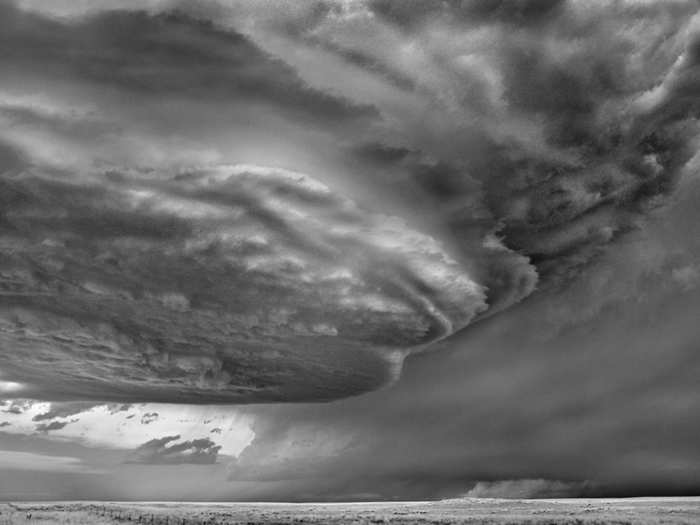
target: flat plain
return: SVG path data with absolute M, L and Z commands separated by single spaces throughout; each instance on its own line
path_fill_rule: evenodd
M 120 523 L 133 523 L 158 525 L 275 524 L 445 524 L 525 524 L 529 525 L 578 524 L 615 525 L 630 524 L 700 524 L 700 498 L 634 498 L 626 499 L 501 500 L 497 499 L 459 499 L 428 502 L 317 503 L 190 503 L 74 502 L 0 503 L 0 525 L 33 523 L 42 524 L 89 524 L 102 525 Z

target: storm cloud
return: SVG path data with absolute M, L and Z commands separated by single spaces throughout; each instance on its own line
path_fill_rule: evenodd
M 143 430 L 173 422 L 152 405 L 120 413 L 102 403 L 294 403 L 241 408 L 251 425 L 226 468 L 232 493 L 271 499 L 339 499 L 341 495 L 370 493 L 389 498 L 689 493 L 698 491 L 696 322 L 700 288 L 698 117 L 700 84 L 700 21 L 697 2 L 518 0 L 445 2 L 373 0 L 292 2 L 66 1 L 0 1 L 0 342 L 0 385 L 12 385 L 12 396 L 54 402 L 31 417 L 42 425 L 66 424 L 54 418 L 108 416 Z M 162 428 L 132 454 L 135 465 L 217 462 L 218 444 L 196 437 L 232 429 L 203 420 L 200 434 Z M 20 419 L 33 405 L 13 401 L 2 409 Z
M 457 331 L 487 307 L 484 288 L 435 238 L 410 228 L 400 217 L 367 211 L 310 176 L 285 169 L 242 164 L 179 168 L 152 160 L 146 167 L 138 147 L 130 143 L 115 159 L 115 143 L 126 139 L 122 120 L 139 121 L 104 89 L 105 85 L 159 113 L 159 99 L 199 101 L 204 93 L 246 106 L 261 104 L 276 117 L 352 134 L 359 120 L 377 117 L 364 107 L 310 88 L 288 66 L 259 50 L 244 36 L 183 14 L 108 12 L 68 22 L 25 12 L 4 3 L 6 30 L 3 36 L 12 52 L 3 57 L 12 73 L 5 89 L 12 94 L 13 82 L 44 74 L 87 95 L 77 106 L 56 99 L 59 88 L 41 96 L 8 94 L 3 111 L 7 120 L 6 151 L 8 166 L 3 175 L 3 242 L 10 252 L 3 262 L 3 373 L 26 386 L 23 395 L 42 398 L 196 402 L 326 400 L 372 390 L 394 379 L 406 352 Z M 68 157 L 41 150 L 46 143 L 65 142 Z M 184 64 L 199 64 L 216 77 L 205 81 Z M 150 126 L 180 126 L 162 115 L 150 115 Z M 97 50 L 93 57 L 79 52 L 87 41 Z M 53 57 L 56 39 L 64 46 L 63 58 Z M 98 101 L 105 104 L 105 111 L 90 109 Z M 231 113 L 233 130 L 241 115 Z M 140 45 L 130 35 L 136 33 L 145 39 Z M 23 52 L 33 49 L 31 64 Z M 36 68 L 43 59 L 52 66 Z M 211 121 L 205 113 L 198 122 Z
M 4 241 L 13 251 L 4 259 L 3 369 L 8 376 L 43 395 L 114 400 L 153 401 L 231 401 L 330 398 L 379 386 L 389 378 L 406 348 L 425 344 L 462 328 L 485 306 L 483 289 L 431 238 L 410 230 L 399 219 L 365 213 L 348 200 L 333 195 L 327 187 L 297 173 L 255 167 L 237 166 L 191 172 L 163 178 L 143 175 L 134 178 L 110 172 L 97 184 L 56 182 L 41 176 L 23 175 L 6 180 Z M 275 359 L 277 368 L 265 372 L 265 360 Z M 299 369 L 298 380 L 282 372 Z M 339 373 L 332 385 L 324 379 Z
M 671 193 L 694 150 L 696 105 L 693 96 L 696 39 L 691 4 L 677 3 L 667 9 L 624 4 L 589 9 L 558 2 L 531 4 L 403 6 L 385 2 L 324 4 L 311 14 L 305 8 L 269 11 L 246 4 L 225 8 L 214 22 L 206 9 L 103 10 L 100 3 L 89 13 L 58 17 L 35 4 L 3 3 L 3 64 L 9 73 L 3 84 L 4 153 L 2 242 L 8 253 L 3 259 L 2 370 L 7 379 L 23 384 L 26 397 L 123 401 L 231 402 L 328 400 L 376 389 L 395 380 L 404 357 L 522 300 L 539 287 L 564 286 L 611 243 L 636 228 Z M 315 162 L 294 154 L 304 172 L 265 165 L 249 144 L 266 140 L 278 163 L 290 154 L 277 142 L 288 138 L 298 150 L 314 145 L 320 152 Z M 356 82 L 327 86 L 300 61 L 304 57 L 357 73 Z M 412 44 L 416 53 L 396 61 L 401 42 Z M 635 21 L 627 32 L 608 30 L 623 19 Z M 300 51 L 293 57 L 277 46 L 283 39 Z M 253 17 L 259 21 L 255 31 L 242 22 Z

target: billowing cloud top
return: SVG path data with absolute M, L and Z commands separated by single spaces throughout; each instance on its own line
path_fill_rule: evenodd
M 610 243 L 632 229 L 671 192 L 695 149 L 698 43 L 694 2 L 583 4 L 552 1 L 482 3 L 354 1 L 283 6 L 256 2 L 193 3 L 149 2 L 136 9 L 132 2 L 44 3 L 27 0 L 0 4 L 0 65 L 5 73 L 0 88 L 0 294 L 0 373 L 27 397 L 116 401 L 233 402 L 328 400 L 373 390 L 396 378 L 404 357 L 542 290 L 565 286 Z

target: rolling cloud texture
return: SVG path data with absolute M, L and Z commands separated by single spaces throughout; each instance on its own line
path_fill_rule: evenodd
M 692 374 L 698 370 L 692 315 L 700 297 L 697 160 L 700 77 L 700 21 L 697 2 L 515 0 L 442 2 L 371 0 L 293 2 L 51 2 L 1 0 L 0 16 L 0 380 L 19 385 L 18 397 L 52 401 L 59 408 L 33 418 L 46 433 L 99 403 L 299 403 L 240 408 L 254 419 L 255 438 L 224 474 L 242 495 L 276 498 L 341 498 L 369 490 L 378 497 L 425 497 L 524 493 L 625 494 L 654 489 L 697 490 L 697 426 L 684 417 L 700 405 Z M 181 440 L 175 433 L 143 443 L 128 462 L 140 464 L 216 463 L 219 437 Z M 324 405 L 304 404 L 368 394 Z M 659 425 L 644 418 L 653 408 Z
M 2 262 L 2 370 L 7 379 L 25 384 L 27 396 L 122 401 L 242 402 L 333 399 L 374 389 L 393 379 L 405 353 L 453 334 L 476 320 L 512 306 L 538 289 L 564 285 L 606 247 L 631 230 L 675 188 L 681 170 L 694 153 L 697 67 L 693 4 L 582 7 L 558 2 L 434 5 L 386 2 L 333 3 L 268 11 L 256 5 L 232 7 L 231 23 L 216 24 L 196 10 L 106 10 L 79 16 L 38 13 L 2 3 L 3 89 Z M 241 144 L 272 133 L 274 121 L 280 126 L 279 141 L 303 126 L 305 135 L 323 134 L 316 147 L 337 158 L 341 167 L 319 166 L 310 175 L 278 166 L 274 155 L 256 156 L 256 164 L 236 163 L 238 144 L 221 153 L 207 135 L 215 132 Z M 304 79 L 304 69 L 259 47 L 269 32 L 295 43 L 304 55 L 317 53 L 357 75 L 347 90 Z M 243 35 L 234 21 L 256 19 L 261 34 Z M 387 199 L 385 207 L 367 197 L 362 208 L 354 202 L 370 190 Z M 624 20 L 626 31 L 610 30 Z M 357 175 L 338 181 L 351 168 Z M 395 57 L 407 45 L 414 52 Z

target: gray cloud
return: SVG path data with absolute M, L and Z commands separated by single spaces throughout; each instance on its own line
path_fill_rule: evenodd
M 108 12 L 62 21 L 5 5 L 3 40 L 10 52 L 2 57 L 9 71 L 1 114 L 8 124 L 5 139 L 13 166 L 2 177 L 6 243 L 18 250 L 15 259 L 6 261 L 3 294 L 9 299 L 3 343 L 39 348 L 27 358 L 18 352 L 6 352 L 2 359 L 8 374 L 27 385 L 26 396 L 134 401 L 250 401 L 330 399 L 372 390 L 394 379 L 404 353 L 461 329 L 487 308 L 486 289 L 493 311 L 530 293 L 536 276 L 526 260 L 495 242 L 483 244 L 481 227 L 465 241 L 467 263 L 453 259 L 440 243 L 388 213 L 366 213 L 349 199 L 303 174 L 268 168 L 224 168 L 158 169 L 144 164 L 168 153 L 148 156 L 127 139 L 123 128 L 132 125 L 159 149 L 164 131 L 189 134 L 216 121 L 210 110 L 226 100 L 239 107 L 260 106 L 263 113 L 335 133 L 338 141 L 353 140 L 362 119 L 379 117 L 365 107 L 308 87 L 290 67 L 257 48 L 246 36 L 182 13 Z M 182 113 L 170 122 L 156 101 L 170 100 L 199 114 L 195 122 Z M 51 77 L 53 91 L 34 97 L 17 94 L 16 85 L 40 82 Z M 48 380 L 39 371 L 60 354 L 60 363 Z M 166 334 L 172 323 L 183 327 L 177 344 Z M 136 113 L 118 97 L 127 96 L 146 109 Z M 234 110 L 229 125 L 240 133 L 242 122 Z M 21 325 L 39 329 L 28 338 L 15 329 Z M 86 362 L 71 349 L 90 347 Z M 84 100 L 66 100 L 65 92 L 85 94 Z M 481 271 L 485 287 L 471 276 Z M 258 116 L 268 135 L 270 124 Z M 346 379 L 326 381 L 338 373 Z M 206 93 L 208 107 L 198 103 Z M 286 338 L 283 346 L 271 339 Z M 304 362 L 296 355 L 303 348 Z M 273 357 L 275 368 L 265 365 Z
M 134 401 L 197 401 L 325 399 L 378 387 L 390 378 L 404 350 L 443 337 L 465 325 L 484 307 L 482 288 L 432 238 L 410 230 L 397 218 L 368 214 L 306 176 L 282 170 L 237 166 L 187 172 L 173 177 L 107 173 L 97 182 L 57 181 L 37 173 L 3 178 L 6 222 L 1 235 L 16 254 L 3 263 L 3 294 L 6 298 L 2 334 L 6 348 L 33 347 L 33 352 L 5 351 L 1 358 L 7 376 L 27 384 L 27 395 Z M 276 371 L 286 368 L 303 372 L 298 377 Z M 263 364 L 271 358 L 282 368 L 270 369 Z M 324 379 L 335 373 L 343 374 L 330 385 Z M 308 364 L 297 360 L 302 349 Z
M 627 243 L 593 261 L 575 286 L 545 290 L 509 310 L 438 343 L 439 351 L 408 357 L 402 378 L 392 389 L 327 406 L 262 407 L 256 409 L 255 439 L 231 467 L 230 477 L 233 483 L 258 483 L 259 494 L 270 498 L 333 499 L 335 493 L 372 490 L 387 498 L 458 497 L 481 480 L 490 480 L 503 498 L 507 489 L 528 489 L 535 497 L 539 486 L 499 486 L 499 480 L 543 479 L 566 480 L 569 496 L 615 496 L 697 493 L 698 450 L 692 438 L 699 430 L 693 414 L 700 405 L 694 378 L 698 369 L 695 314 L 700 297 L 696 288 L 688 288 L 672 274 L 675 268 L 683 268 L 700 257 L 700 245 L 696 242 L 697 218 L 698 178 L 693 170 L 682 185 L 682 197 L 659 213 L 645 231 L 629 234 Z M 270 486 L 273 479 L 295 480 Z
M 22 77 L 48 76 L 57 82 L 83 82 L 84 86 L 117 88 L 142 96 L 213 97 L 213 101 L 271 105 L 281 112 L 290 111 L 295 117 L 313 121 L 319 119 L 330 121 L 339 119 L 372 116 L 371 108 L 353 106 L 332 96 L 309 89 L 290 67 L 263 52 L 243 36 L 232 31 L 223 31 L 207 20 L 194 18 L 178 11 L 151 15 L 144 11 L 107 11 L 68 23 L 20 10 L 5 1 L 2 6 L 2 45 L 8 51 L 3 57 L 3 64 L 13 72 L 11 83 Z
M 567 2 L 563 0 L 499 0 L 492 2 L 469 1 L 461 2 L 446 2 L 438 4 L 423 1 L 393 2 L 389 0 L 372 0 L 369 4 L 372 11 L 391 23 L 407 29 L 413 29 L 422 24 L 436 18 L 444 20 L 452 19 L 467 26 L 487 24 L 501 24 L 519 27 L 539 27 L 553 21 L 560 14 Z
M 675 187 L 680 171 L 694 153 L 696 101 L 684 91 L 695 84 L 693 48 L 696 40 L 690 20 L 698 7 L 692 2 L 680 2 L 661 10 L 657 5 L 613 4 L 583 11 L 574 4 L 559 1 L 493 2 L 400 3 L 371 1 L 368 9 L 390 26 L 399 25 L 405 33 L 405 39 L 422 44 L 415 60 L 431 60 L 431 77 L 409 60 L 403 62 L 422 97 L 433 97 L 445 127 L 454 132 L 446 145 L 443 131 L 412 139 L 410 130 L 396 130 L 429 155 L 460 162 L 456 168 L 425 170 L 425 161 L 411 161 L 399 148 L 379 159 L 382 169 L 394 162 L 404 172 L 420 174 L 418 183 L 427 195 L 436 198 L 458 248 L 473 253 L 473 245 L 462 242 L 476 221 L 471 208 L 477 185 L 482 193 L 483 207 L 505 245 L 530 257 L 537 267 L 541 286 L 574 276 L 612 240 L 638 226 L 639 219 Z M 375 19 L 364 18 L 366 39 L 352 39 L 350 16 L 360 16 L 353 9 L 340 15 L 332 11 L 312 28 L 313 37 L 343 43 L 365 51 L 377 42 L 390 37 L 389 29 Z M 634 19 L 636 31 L 618 32 L 610 28 Z M 377 58 L 397 62 L 391 47 L 383 46 Z M 487 286 L 498 287 L 499 276 L 484 276 Z M 416 200 L 434 208 L 434 202 L 421 193 Z M 347 30 L 338 22 L 348 16 Z M 532 292 L 531 284 L 519 296 Z
M 48 423 L 43 423 L 36 425 L 36 431 L 41 432 L 49 432 L 53 430 L 59 430 L 63 428 L 70 423 L 77 421 L 75 420 L 71 421 L 65 421 L 63 422 L 55 421 Z
M 604 3 L 586 11 L 567 1 L 496 2 L 486 7 L 482 2 L 382 2 L 322 3 L 314 7 L 269 12 L 264 9 L 242 8 L 238 15 L 261 21 L 250 37 L 298 67 L 312 85 L 373 103 L 388 119 L 364 141 L 350 140 L 345 159 L 356 168 L 353 188 L 369 203 L 388 203 L 404 216 L 418 216 L 421 228 L 437 232 L 455 254 L 460 254 L 487 292 L 488 309 L 480 317 L 489 316 L 548 286 L 567 286 L 616 241 L 644 225 L 647 215 L 668 198 L 696 147 L 695 103 L 691 96 L 655 87 L 660 84 L 693 85 L 694 2 L 678 2 L 662 8 L 653 4 Z M 392 76 L 407 79 L 399 85 L 386 81 L 388 67 Z M 617 31 L 631 20 L 635 23 L 629 31 Z M 412 54 L 400 54 L 401 46 L 411 46 Z M 661 102 L 662 97 L 673 101 L 673 109 Z M 685 67 L 673 65 L 683 56 Z M 370 187 L 364 194 L 356 185 Z M 333 74 L 318 74 L 325 67 Z
M 218 453 L 221 448 L 208 438 L 197 439 L 178 442 L 181 436 L 175 435 L 151 440 L 140 446 L 130 454 L 127 463 L 160 464 L 164 465 L 187 464 L 201 464 L 205 465 L 216 463 Z
M 256 116 L 269 136 L 267 115 L 333 133 L 329 142 L 354 142 L 362 119 L 379 117 L 364 106 L 307 86 L 289 66 L 259 50 L 246 36 L 182 13 L 158 14 L 118 11 L 61 21 L 3 4 L 8 75 L 1 114 L 7 123 L 8 170 L 3 173 L 4 241 L 17 255 L 4 263 L 3 294 L 8 300 L 2 344 L 36 348 L 33 353 L 5 352 L 0 358 L 10 377 L 24 384 L 26 397 L 120 401 L 187 401 L 191 402 L 327 400 L 375 389 L 395 379 L 404 354 L 461 329 L 491 306 L 490 314 L 532 292 L 536 275 L 525 259 L 494 240 L 484 244 L 481 225 L 465 241 L 464 260 L 455 260 L 439 241 L 391 214 L 365 211 L 342 193 L 299 172 L 251 166 L 175 168 L 162 160 L 178 147 L 162 144 L 165 131 L 186 142 L 202 126 L 225 127 L 210 111 L 226 99 L 236 106 L 260 105 L 262 114 Z M 18 93 L 15 85 L 40 82 L 47 76 L 55 83 L 50 93 L 27 97 Z M 225 126 L 250 135 L 250 126 L 233 109 Z M 164 99 L 189 109 L 171 120 L 158 105 Z M 123 131 L 131 125 L 157 153 L 146 153 Z M 133 99 L 146 110 L 137 113 L 119 97 Z M 357 149 L 335 146 L 334 156 Z M 85 94 L 85 98 L 68 100 L 65 92 Z M 195 142 L 191 144 L 195 155 L 207 156 Z M 81 52 L 89 40 L 96 54 Z M 58 359 L 47 378 L 41 371 Z M 61 42 L 62 58 L 55 56 L 56 42 Z M 33 326 L 30 336 L 21 332 L 21 326 Z M 170 333 L 172 324 L 181 326 L 181 334 Z M 209 105 L 199 107 L 205 93 Z M 23 52 L 33 49 L 31 62 Z
M 5 254 L 0 262 L 0 366 L 4 378 L 25 384 L 24 394 L 38 398 L 209 403 L 331 400 L 391 387 L 332 405 L 265 406 L 248 410 L 257 421 L 255 442 L 231 464 L 231 483 L 253 487 L 247 494 L 300 499 L 370 491 L 386 497 L 456 496 L 481 480 L 478 492 L 558 490 L 557 480 L 592 480 L 593 494 L 697 493 L 697 386 L 696 332 L 698 247 L 697 182 L 698 5 L 695 1 L 653 2 L 387 2 L 382 0 L 279 5 L 242 1 L 210 8 L 162 2 L 135 13 L 131 4 L 93 3 L 90 8 L 25 1 L 26 12 L 5 2 L 0 13 L 3 77 L 0 104 L 0 240 Z M 148 449 L 169 448 L 170 437 Z

